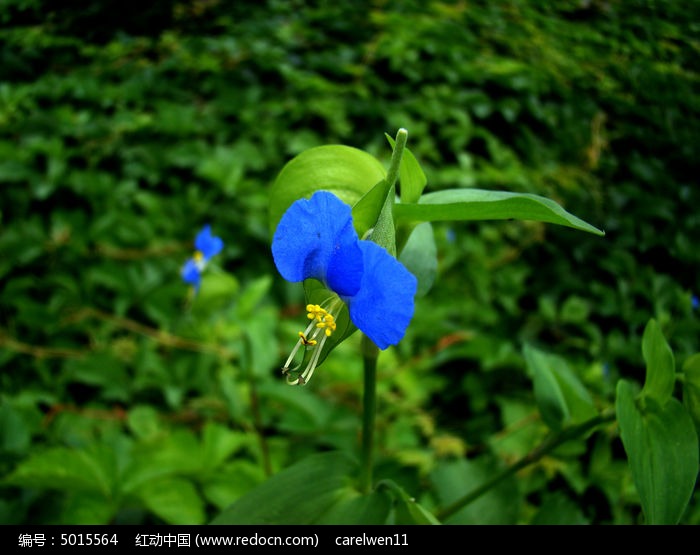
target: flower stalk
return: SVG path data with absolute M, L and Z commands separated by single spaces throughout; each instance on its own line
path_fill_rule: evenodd
M 373 483 L 374 448 L 374 435 L 376 415 L 376 387 L 377 361 L 380 349 L 363 333 L 361 343 L 364 370 L 362 436 L 360 491 L 365 494 L 371 491 Z M 391 160 L 386 179 L 391 189 L 393 189 L 398 179 L 402 157 L 407 141 L 407 131 L 401 127 L 397 133 Z
M 363 334 L 361 344 L 364 367 L 364 377 L 362 432 L 361 470 L 360 483 L 360 491 L 365 494 L 371 492 L 373 479 L 374 445 L 374 435 L 376 415 L 376 372 L 379 349 Z

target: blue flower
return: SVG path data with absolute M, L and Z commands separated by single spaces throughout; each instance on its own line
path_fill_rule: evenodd
M 210 225 L 205 225 L 195 238 L 195 252 L 192 258 L 188 259 L 181 269 L 181 275 L 185 283 L 191 284 L 196 292 L 199 288 L 201 281 L 201 275 L 210 259 L 217 254 L 223 249 L 223 240 L 212 235 Z
M 305 331 L 299 333 L 299 338 L 283 370 L 287 372 L 300 346 L 315 349 L 306 368 L 289 383 L 307 383 L 316 368 L 324 342 L 336 329 L 336 318 L 343 304 L 347 306 L 351 322 L 381 349 L 397 344 L 403 337 L 413 315 L 417 280 L 403 265 L 380 246 L 370 241 L 359 239 L 353 226 L 351 208 L 334 195 L 324 191 L 318 191 L 309 199 L 302 199 L 293 203 L 281 218 L 273 237 L 272 252 L 278 271 L 288 281 L 297 282 L 312 278 L 319 281 L 336 294 L 322 305 L 307 305 L 307 317 L 311 321 Z
M 693 294 L 691 297 L 691 306 L 694 311 L 700 307 L 700 300 L 697 296 Z

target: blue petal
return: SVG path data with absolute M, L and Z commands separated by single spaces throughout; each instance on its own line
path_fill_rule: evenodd
M 359 242 L 363 255 L 365 270 L 360 291 L 354 296 L 347 299 L 351 321 L 381 349 L 397 344 L 403 337 L 414 312 L 414 298 L 417 287 L 417 280 L 402 264 L 377 244 L 364 240 Z
M 205 225 L 196 237 L 195 240 L 195 248 L 203 254 L 205 260 L 207 261 L 220 252 L 223 248 L 223 240 L 212 235 L 210 225 Z
M 189 259 L 181 269 L 181 275 L 184 282 L 194 285 L 196 291 L 198 290 L 200 283 L 201 279 L 201 275 L 200 270 L 197 264 L 194 259 Z
M 274 235 L 272 245 L 272 252 L 275 263 L 282 277 L 291 282 L 296 282 L 311 278 L 318 279 L 340 295 L 353 295 L 359 290 L 363 272 L 363 256 L 358 244 L 359 240 L 353 227 L 350 207 L 333 194 L 323 191 L 317 191 L 309 200 L 301 199 L 293 203 L 281 218 Z

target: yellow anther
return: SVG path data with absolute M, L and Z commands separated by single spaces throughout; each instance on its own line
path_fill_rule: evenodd
M 307 317 L 310 321 L 304 331 L 297 332 L 299 338 L 284 365 L 282 371 L 287 377 L 287 382 L 292 385 L 304 385 L 308 383 L 315 370 L 324 351 L 324 346 L 327 340 L 337 328 L 335 318 L 330 311 L 336 312 L 341 306 L 341 299 L 335 299 L 326 305 L 329 309 L 323 308 L 317 304 L 306 304 Z M 294 365 L 295 358 L 300 349 L 304 351 L 303 347 L 310 347 L 302 359 L 307 361 L 305 367 L 301 369 L 301 363 Z
M 336 330 L 337 326 L 332 315 L 326 314 L 322 321 L 318 322 L 315 327 L 319 328 L 324 329 L 326 336 L 331 336 L 332 332 Z
M 196 263 L 200 263 L 204 261 L 204 256 L 202 252 L 198 250 L 194 252 L 193 258 Z
M 317 341 L 314 339 L 308 339 L 303 331 L 299 331 L 298 334 L 303 345 L 308 346 L 313 346 L 317 344 Z
M 327 313 L 326 310 L 317 305 L 308 304 L 306 307 L 307 313 L 307 317 L 312 320 L 314 319 L 320 322 Z

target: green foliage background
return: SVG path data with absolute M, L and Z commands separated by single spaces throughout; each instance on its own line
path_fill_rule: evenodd
M 663 0 L 414 2 L 409 0 L 347 2 L 164 0 L 133 8 L 114 1 L 8 0 L 0 7 L 0 523 L 203 523 L 272 474 L 315 452 L 357 449 L 362 372 L 355 336 L 333 352 L 306 388 L 288 387 L 279 370 L 303 323 L 303 291 L 278 277 L 270 257 L 267 207 L 270 185 L 288 159 L 312 146 L 339 143 L 361 148 L 387 163 L 392 152 L 383 134 L 409 129 L 409 147 L 427 173 L 429 190 L 474 187 L 541 194 L 606 232 L 605 238 L 534 222 L 434 224 L 439 264 L 434 288 L 420 300 L 405 340 L 379 357 L 378 475 L 394 480 L 430 510 L 442 507 L 538 445 L 548 429 L 535 403 L 523 348 L 526 343 L 565 358 L 600 410 L 613 405 L 617 379 L 645 382 L 641 343 L 646 321 L 656 318 L 681 366 L 697 350 L 700 323 L 691 299 L 697 293 L 700 139 L 698 5 Z M 614 423 L 549 455 L 451 517 L 450 523 L 636 523 L 644 521 L 617 427 Z M 196 233 L 205 222 L 226 242 L 194 300 L 178 275 Z M 700 522 L 696 494 L 680 522 Z

